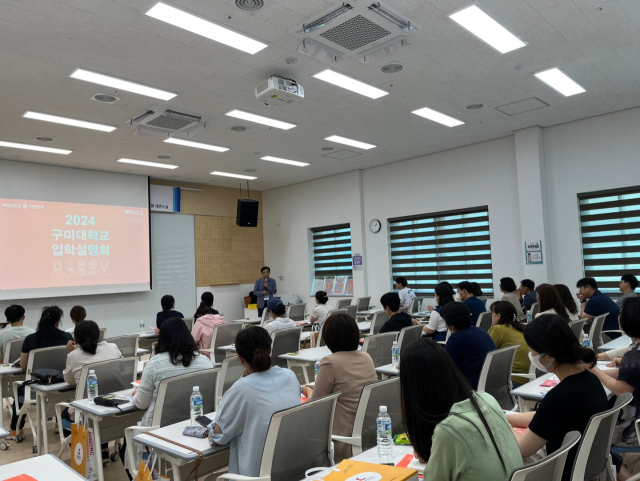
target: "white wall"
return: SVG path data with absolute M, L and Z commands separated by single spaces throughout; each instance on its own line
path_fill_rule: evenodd
M 226 320 L 230 321 L 244 318 L 244 298 L 253 288 L 253 284 L 242 284 L 238 285 L 214 286 L 201 287 L 197 287 L 197 297 L 198 303 L 203 292 L 208 291 L 212 292 L 214 296 L 214 308 L 224 315 Z M 260 276 L 257 273 L 256 279 Z M 191 316 L 193 312 L 188 315 Z

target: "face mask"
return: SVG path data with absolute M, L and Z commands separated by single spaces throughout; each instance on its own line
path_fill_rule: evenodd
M 546 354 L 542 353 L 536 356 L 532 356 L 531 350 L 529 353 L 529 358 L 532 364 L 539 370 L 543 372 L 548 372 L 548 368 L 552 363 L 547 364 L 546 366 L 544 365 L 540 362 L 540 358 L 544 355 Z
M 461 302 L 461 298 L 459 293 L 457 291 L 454 295 L 454 300 L 458 302 Z

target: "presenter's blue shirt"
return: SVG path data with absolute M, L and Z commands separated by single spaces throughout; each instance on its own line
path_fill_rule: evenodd
M 618 319 L 620 312 L 620 307 L 611 298 L 597 290 L 587 302 L 584 311 L 587 314 L 591 316 L 598 316 L 607 313 L 609 313 L 604 322 L 603 330 L 619 330 Z M 613 339 L 621 335 L 617 333 L 609 333 L 606 335 Z
M 257 299 L 257 307 L 262 308 L 266 307 L 266 304 L 263 291 L 266 290 L 269 292 L 269 298 L 273 298 L 277 292 L 277 287 L 275 279 L 269 277 L 267 283 L 269 288 L 265 289 L 264 286 L 264 278 L 260 278 L 255 282 L 253 292 Z
M 478 318 L 481 313 L 486 312 L 486 308 L 483 302 L 479 298 L 475 297 L 471 297 L 464 301 L 464 303 L 469 309 L 471 311 L 472 325 L 476 325 Z
M 487 332 L 475 326 L 452 333 L 446 343 L 445 348 L 458 368 L 467 380 L 473 389 L 477 388 L 480 373 L 487 354 L 496 349 L 495 343 Z

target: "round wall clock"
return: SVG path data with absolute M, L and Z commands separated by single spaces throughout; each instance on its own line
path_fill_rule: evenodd
M 379 220 L 375 219 L 374 219 L 370 222 L 369 227 L 372 233 L 378 233 L 381 229 L 381 223 Z

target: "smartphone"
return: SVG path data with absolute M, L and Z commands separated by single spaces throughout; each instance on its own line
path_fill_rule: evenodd
M 195 422 L 199 424 L 203 427 L 207 428 L 213 421 L 207 417 L 205 416 L 200 416 L 195 419 Z

